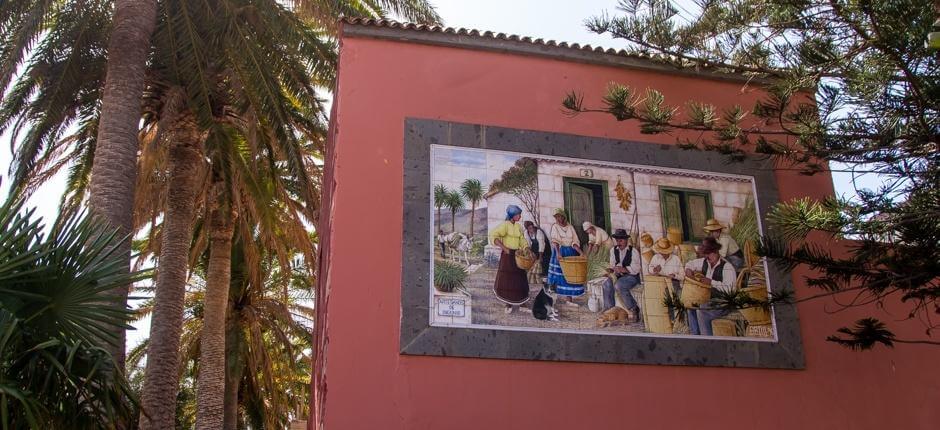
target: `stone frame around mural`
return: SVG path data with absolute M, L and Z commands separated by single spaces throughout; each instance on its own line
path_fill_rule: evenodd
M 753 177 L 758 200 L 759 217 L 764 220 L 768 211 L 779 199 L 771 161 L 750 157 L 739 163 L 729 163 L 718 153 L 682 150 L 674 146 L 433 120 L 408 118 L 404 125 L 403 221 L 400 350 L 401 354 L 535 360 L 680 365 L 803 369 L 804 362 L 799 324 L 795 306 L 776 306 L 774 310 L 777 340 L 769 342 L 658 337 L 643 335 L 619 336 L 557 332 L 510 330 L 494 328 L 432 326 L 429 321 L 430 255 L 433 239 L 429 228 L 431 200 L 430 189 L 431 145 L 487 149 L 606 162 L 635 164 L 748 176 Z M 768 275 L 772 290 L 792 289 L 790 275 L 770 264 Z

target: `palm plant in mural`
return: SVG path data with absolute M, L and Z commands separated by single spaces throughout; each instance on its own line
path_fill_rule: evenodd
M 77 214 L 68 217 L 45 235 L 41 219 L 36 218 L 32 210 L 23 212 L 21 205 L 8 199 L 0 208 L 0 351 L 0 428 L 55 428 L 94 429 L 124 426 L 133 421 L 135 412 L 134 397 L 118 363 L 103 345 L 114 345 L 120 341 L 116 328 L 124 329 L 131 316 L 120 298 L 103 294 L 118 286 L 142 280 L 149 276 L 146 272 L 128 273 L 123 257 L 114 245 L 124 240 L 115 231 L 96 219 Z
M 462 209 L 465 205 L 462 195 L 457 191 L 448 191 L 446 195 L 444 200 L 444 204 L 451 212 L 452 232 L 456 232 L 455 224 L 456 220 L 456 214 L 458 210 Z
M 434 205 L 437 211 L 437 225 L 438 231 L 442 231 L 441 222 L 441 208 L 445 205 L 449 192 L 447 188 L 443 184 L 439 184 L 434 187 L 433 199 L 434 197 Z
M 465 180 L 460 187 L 460 192 L 461 194 L 471 206 L 470 223 L 469 236 L 474 236 L 475 231 L 474 226 L 476 206 L 483 198 L 485 194 L 485 189 L 480 180 L 471 178 Z

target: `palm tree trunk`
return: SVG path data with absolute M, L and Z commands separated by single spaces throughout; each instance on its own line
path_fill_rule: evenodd
M 199 178 L 202 169 L 201 150 L 202 137 L 192 113 L 181 115 L 170 131 L 171 147 L 168 154 L 169 173 L 166 209 L 164 217 L 160 253 L 157 268 L 157 279 L 142 400 L 143 413 L 140 419 L 140 429 L 145 430 L 174 429 L 180 365 L 180 338 L 182 330 L 185 291 L 195 203 Z
M 454 209 L 452 209 L 452 232 L 456 232 L 455 228 L 456 210 Z
M 224 410 L 226 353 L 225 336 L 226 312 L 228 308 L 229 290 L 231 275 L 231 261 L 232 243 L 236 214 L 226 201 L 228 193 L 223 180 L 213 181 L 213 188 L 210 192 L 211 206 L 209 217 L 209 255 L 206 290 L 204 304 L 203 328 L 201 332 L 199 371 L 197 382 L 197 408 L 196 429 L 214 430 L 223 428 Z
M 237 316 L 234 309 L 229 309 L 226 327 L 226 355 L 224 413 L 223 430 L 237 430 L 239 390 L 245 364 L 244 357 L 241 352 L 243 347 L 243 338 Z
M 150 46 L 150 38 L 155 25 L 156 0 L 115 0 L 114 5 L 113 27 L 108 47 L 109 54 L 101 104 L 101 109 L 90 182 L 89 206 L 92 213 L 104 219 L 123 234 L 132 234 L 133 225 L 134 191 L 137 175 L 138 131 L 141 114 L 141 100 L 144 84 L 146 62 Z M 120 369 L 124 369 L 125 343 L 125 329 L 117 328 L 118 343 L 108 346 Z M 131 243 L 128 237 L 119 247 L 130 269 Z M 129 286 L 123 286 L 113 291 L 126 303 Z
M 437 225 L 439 233 L 441 230 L 442 232 L 441 221 L 441 207 L 437 207 Z
M 470 228 L 469 237 L 473 238 L 474 234 L 474 227 L 475 215 L 476 203 L 475 201 L 471 203 L 471 213 Z

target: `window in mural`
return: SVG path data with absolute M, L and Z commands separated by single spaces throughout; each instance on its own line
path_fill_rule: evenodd
M 744 176 L 476 149 L 431 145 L 431 214 L 434 243 L 431 262 L 430 324 L 440 326 L 623 335 L 699 337 L 773 341 L 775 337 L 772 309 L 754 304 L 767 300 L 769 290 L 765 264 L 753 251 L 760 229 L 753 178 Z
M 663 224 L 668 232 L 672 231 L 673 235 L 681 234 L 682 242 L 699 242 L 706 236 L 704 228 L 708 219 L 712 217 L 712 209 L 710 192 L 706 190 L 684 190 L 665 187 L 660 187 L 660 196 L 663 212 Z

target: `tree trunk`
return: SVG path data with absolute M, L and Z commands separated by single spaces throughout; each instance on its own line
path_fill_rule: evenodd
M 438 232 L 442 232 L 441 221 L 441 207 L 437 207 L 437 222 Z
M 131 235 L 133 227 L 134 191 L 137 177 L 138 133 L 147 56 L 150 50 L 150 38 L 155 25 L 156 0 L 116 0 L 114 4 L 113 27 L 108 46 L 108 60 L 102 98 L 99 124 L 89 187 L 90 191 L 89 204 L 91 212 L 109 223 L 123 234 Z M 118 343 L 108 346 L 120 369 L 124 369 L 125 343 L 125 329 L 117 328 Z M 129 237 L 119 245 L 129 271 L 130 266 L 131 244 Z M 126 304 L 129 286 L 123 286 L 113 291 Z
M 168 155 L 169 174 L 166 209 L 164 215 L 161 246 L 157 267 L 157 279 L 145 377 L 142 396 L 143 413 L 140 419 L 140 429 L 145 430 L 175 429 L 176 403 L 179 383 L 180 349 L 189 253 L 191 241 L 195 199 L 202 167 L 201 151 L 202 135 L 191 113 L 182 115 L 169 132 L 171 144 Z
M 457 209 L 452 209 L 452 232 L 456 232 L 455 228 L 456 210 Z
M 229 194 L 224 181 L 216 180 L 210 193 L 210 206 L 208 227 L 210 239 L 206 289 L 204 303 L 203 327 L 201 333 L 199 371 L 197 383 L 197 408 L 196 429 L 217 430 L 223 427 L 224 412 L 226 352 L 225 337 L 226 312 L 228 308 L 231 273 L 231 263 L 232 241 L 236 216 L 227 200 Z
M 471 203 L 471 212 L 470 229 L 469 236 L 471 239 L 474 235 L 474 227 L 475 215 L 476 203 L 475 201 Z
M 226 360 L 224 414 L 223 430 L 237 430 L 240 383 L 242 379 L 245 362 L 242 354 L 243 344 L 243 338 L 239 321 L 239 316 L 234 309 L 230 308 L 227 316 L 226 331 Z

